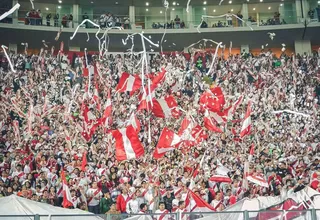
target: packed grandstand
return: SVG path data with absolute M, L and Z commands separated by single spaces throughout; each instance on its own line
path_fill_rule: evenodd
M 270 51 L 263 51 L 259 54 L 223 55 L 224 51 L 215 59 L 211 69 L 212 56 L 204 51 L 190 49 L 190 60 L 182 54 L 155 56 L 147 67 L 139 66 L 140 58 L 129 54 L 99 59 L 99 53 L 71 59 L 61 53 L 55 55 L 45 48 L 38 54 L 8 54 L 16 72 L 12 72 L 5 56 L 1 60 L 1 176 L 0 181 L 1 196 L 16 195 L 56 206 L 81 209 L 96 213 L 137 213 L 141 211 L 156 212 L 161 204 L 169 212 L 189 211 L 203 203 L 206 210 L 221 211 L 245 198 L 255 198 L 259 196 L 279 196 L 282 191 L 297 192 L 309 186 L 320 193 L 319 134 L 319 55 L 289 55 L 283 54 L 278 58 Z M 63 185 L 67 186 L 69 193 L 65 194 Z M 142 71 L 149 74 L 142 75 Z

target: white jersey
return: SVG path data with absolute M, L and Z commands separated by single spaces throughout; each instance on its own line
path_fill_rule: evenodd
M 156 210 L 155 213 L 159 215 L 156 215 L 156 219 L 159 220 L 168 220 L 170 219 L 169 216 L 170 218 L 169 214 L 170 212 L 169 211 L 165 209 L 166 210 L 160 211 L 162 210 Z
M 73 198 L 72 196 L 72 201 L 74 208 L 77 208 L 77 206 L 80 202 L 80 199 L 78 197 L 74 196 Z
M 131 214 L 135 214 L 139 212 L 139 203 L 137 199 L 133 200 L 132 199 L 128 201 L 126 205 L 126 212 Z
M 99 202 L 103 195 L 101 191 L 98 189 L 93 189 L 91 188 L 87 190 L 86 194 L 88 199 L 87 198 L 88 206 L 94 206 L 99 205 Z

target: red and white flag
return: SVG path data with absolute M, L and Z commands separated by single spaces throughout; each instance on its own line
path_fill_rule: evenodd
M 225 99 L 221 89 L 220 87 L 216 87 L 212 89 L 207 91 L 202 94 L 199 100 L 201 108 L 203 109 L 207 109 L 212 112 L 221 112 L 223 107 L 225 103 Z
M 62 204 L 64 208 L 70 207 L 73 206 L 71 194 L 69 188 L 67 184 L 67 182 L 64 171 L 62 168 L 61 173 L 61 177 L 63 189 L 63 202 Z
M 164 118 L 171 118 L 169 117 L 179 118 L 180 114 L 180 112 L 178 108 L 177 110 L 178 105 L 174 97 L 170 95 L 171 96 L 166 96 L 165 98 L 161 99 L 153 99 L 153 106 L 152 110 L 153 114 L 157 117 Z
M 139 139 L 135 128 L 132 125 L 128 126 L 128 127 L 112 131 L 112 134 L 116 141 L 116 158 L 118 161 L 127 160 L 133 159 L 141 157 L 144 153 L 144 149 Z
M 95 85 L 93 96 L 93 98 L 96 104 L 98 110 L 100 111 L 101 109 L 101 107 L 99 95 L 99 90 L 97 82 Z
M 254 145 L 253 142 L 250 148 L 250 151 L 248 159 L 249 162 L 251 162 L 254 154 Z
M 227 112 L 227 116 L 228 120 L 230 120 L 234 117 L 233 116 L 235 113 L 239 105 L 241 105 L 243 100 L 243 96 L 241 95 L 238 99 L 231 107 L 232 108 L 229 108 Z
M 131 95 L 141 87 L 142 83 L 140 77 L 137 75 L 131 75 L 128 73 L 124 72 L 121 77 L 119 81 L 119 83 L 116 89 L 118 93 L 119 92 L 125 92 L 129 91 Z
M 152 84 L 156 85 L 165 79 L 166 70 L 163 68 L 161 72 L 159 72 L 157 76 L 155 76 L 152 80 Z
M 111 117 L 112 115 L 112 107 L 110 91 L 109 89 L 108 94 L 107 100 L 104 107 L 104 112 L 102 118 L 101 117 L 100 121 L 104 128 L 105 127 L 106 127 L 112 123 Z
M 186 204 L 186 211 L 189 212 L 211 212 L 216 210 L 202 198 L 190 190 L 189 191 L 185 202 Z
M 230 177 L 222 175 L 212 175 L 214 176 L 210 177 L 208 181 L 213 182 L 227 183 L 231 183 L 232 181 Z
M 210 117 L 207 111 L 206 111 L 204 119 L 204 125 L 208 130 L 219 133 L 220 133 L 224 132 L 218 127 L 216 125 Z
M 158 159 L 164 156 L 166 152 L 176 149 L 175 145 L 179 144 L 181 142 L 181 138 L 179 136 L 169 129 L 165 127 L 162 132 L 159 139 L 153 156 L 154 156 L 154 158 Z
M 251 128 L 251 101 L 249 101 L 248 104 L 247 110 L 245 115 L 243 123 L 240 134 L 240 137 L 244 137 L 246 135 L 250 134 Z
M 208 136 L 205 131 L 204 131 L 200 125 L 195 125 L 197 126 L 193 127 L 191 134 L 194 139 L 196 143 L 197 144 L 207 139 L 208 137 Z
M 109 89 L 108 94 L 107 101 L 105 105 L 104 116 L 102 117 L 107 117 L 111 116 L 112 110 L 112 105 L 110 91 Z
M 140 122 L 137 117 L 136 117 L 134 113 L 132 113 L 128 122 L 127 126 L 131 125 L 135 128 L 137 133 L 140 132 L 141 126 Z
M 192 120 L 187 117 L 182 121 L 178 134 L 181 138 L 183 143 L 187 146 L 191 146 L 195 145 L 208 138 L 208 136 L 205 131 L 204 131 L 200 125 L 195 125 L 195 124 Z
M 153 84 L 150 87 L 150 92 L 149 94 L 149 89 L 147 85 L 145 88 L 146 93 L 142 93 L 144 94 L 140 95 L 139 100 L 140 100 L 139 105 L 137 109 L 138 110 L 147 109 L 151 109 L 152 105 L 151 107 L 152 100 L 155 96 L 155 90 L 157 86 Z
M 193 124 L 192 120 L 188 117 L 186 117 L 182 120 L 180 128 L 178 132 L 179 137 L 180 136 L 184 136 L 186 134 L 190 134 L 191 136 L 192 127 L 193 129 Z
M 212 116 L 215 121 L 219 124 L 225 124 L 223 123 L 227 122 L 227 120 L 224 114 L 220 112 L 214 113 L 216 112 L 212 112 L 211 111 L 210 116 Z
M 269 186 L 265 178 L 263 177 L 265 176 L 252 174 L 250 175 L 248 175 L 246 179 L 251 182 L 264 187 L 269 187 Z
M 242 185 L 244 189 L 248 189 L 249 187 L 247 178 L 249 175 L 249 162 L 247 161 L 245 161 L 244 166 L 244 177 L 242 183 Z

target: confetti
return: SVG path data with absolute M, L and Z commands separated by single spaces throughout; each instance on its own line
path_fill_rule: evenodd
M 268 34 L 270 39 L 273 40 L 274 40 L 274 38 L 276 35 L 277 34 L 268 32 L 267 34 Z

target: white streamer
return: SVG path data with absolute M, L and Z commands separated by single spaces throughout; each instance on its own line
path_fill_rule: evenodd
M 7 17 L 7 16 L 11 14 L 15 11 L 20 8 L 20 4 L 18 3 L 13 7 L 7 12 L 6 12 L 0 16 L 0 21 Z
M 77 33 L 80 27 L 87 22 L 91 23 L 94 26 L 98 28 L 98 30 L 95 35 L 96 39 L 97 39 L 99 44 L 99 48 L 101 48 L 101 42 L 99 37 L 98 36 L 99 32 L 100 34 L 101 29 L 99 25 L 88 19 L 86 19 L 82 21 L 77 27 L 75 31 L 71 37 L 70 36 L 70 40 L 74 40 L 73 39 Z
M 90 38 L 88 31 L 87 33 L 86 31 L 87 35 L 87 42 L 89 42 Z
M 305 117 L 309 117 L 311 116 L 303 113 L 293 111 L 286 109 L 284 110 L 273 111 L 272 113 L 275 114 L 286 112 L 292 114 L 300 115 Z
M 123 28 L 121 27 L 110 27 L 106 29 L 103 35 L 100 39 L 101 41 L 104 37 L 105 39 L 105 40 L 103 44 L 99 48 L 99 58 L 101 58 L 101 56 L 105 56 L 108 51 L 109 44 L 110 40 L 108 33 L 110 30 L 114 29 L 123 30 Z M 102 54 L 103 49 L 105 52 Z
M 216 16 L 214 16 L 202 15 L 202 18 L 200 23 L 197 28 L 198 33 L 201 33 L 199 29 L 200 29 L 202 24 L 204 20 L 204 18 L 218 18 L 225 17 L 229 15 L 233 16 L 240 20 L 244 23 L 253 31 L 253 27 L 252 29 L 251 25 L 249 25 L 243 20 L 236 15 L 234 14 L 227 13 L 227 14 Z
M 187 13 L 189 13 L 189 7 L 191 0 L 188 0 L 186 10 Z
M 35 0 L 30 0 L 31 6 L 32 4 L 32 9 L 34 9 L 34 5 L 33 1 Z
M 219 5 L 221 5 L 223 1 L 224 0 L 221 0 L 219 3 Z
M 6 51 L 7 48 L 8 50 L 8 47 L 7 47 L 3 45 L 1 46 L 4 51 L 6 57 L 9 63 L 10 67 L 12 71 L 12 72 L 16 73 L 16 70 L 14 70 L 12 63 Z
M 164 39 L 164 38 L 166 34 L 167 28 L 167 11 L 169 6 L 169 2 L 165 0 L 164 2 L 165 12 L 165 19 L 164 30 L 165 28 L 163 35 L 161 39 L 160 45 L 161 45 L 160 49 L 162 54 L 163 52 L 162 44 Z
M 28 44 L 29 43 L 21 43 L 21 45 L 25 46 L 25 54 L 27 54 Z
M 60 29 L 57 34 L 55 38 L 55 41 L 58 41 L 60 37 L 62 30 L 63 26 L 61 26 Z
M 211 66 L 210 64 L 210 69 L 208 70 L 207 74 L 208 76 L 211 72 L 214 65 L 214 62 L 217 55 L 219 49 L 222 44 L 222 42 L 221 42 L 217 44 L 214 56 L 212 59 Z

